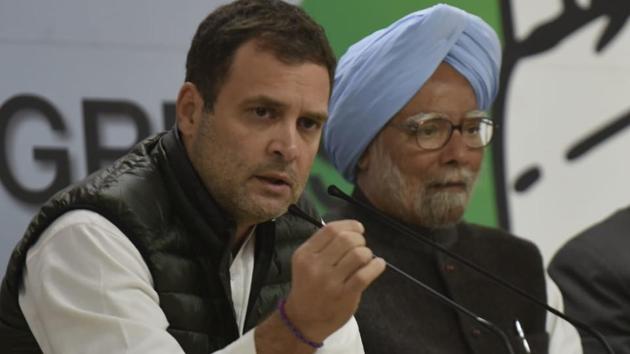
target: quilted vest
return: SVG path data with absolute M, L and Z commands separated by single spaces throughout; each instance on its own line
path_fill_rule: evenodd
M 206 354 L 222 348 L 238 338 L 238 329 L 232 304 L 229 269 L 236 222 L 221 209 L 207 192 L 189 161 L 176 132 L 172 130 L 146 139 L 110 167 L 96 172 L 84 180 L 61 191 L 52 197 L 32 220 L 24 236 L 13 252 L 0 291 L 0 347 L 3 353 L 41 353 L 18 304 L 18 294 L 21 287 L 26 254 L 42 233 L 57 217 L 71 210 L 86 209 L 99 213 L 119 228 L 139 250 L 151 273 L 160 304 L 169 323 L 168 331 L 179 343 L 186 353 Z M 244 331 L 254 327 L 273 311 L 280 298 L 288 294 L 290 278 L 290 261 L 293 251 L 315 231 L 313 226 L 290 215 L 285 215 L 258 225 L 256 229 L 255 259 L 254 272 Z M 298 204 L 301 208 L 317 218 L 316 212 L 303 199 Z

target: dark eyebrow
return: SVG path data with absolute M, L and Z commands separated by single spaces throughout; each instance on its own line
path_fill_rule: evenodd
M 257 95 L 246 99 L 240 103 L 240 107 L 246 107 L 254 105 L 261 105 L 275 109 L 280 110 L 286 110 L 288 107 L 288 105 L 280 101 L 268 96 L 264 95 Z M 315 120 L 319 121 L 322 124 L 326 122 L 328 118 L 328 114 L 326 112 L 316 111 L 305 111 L 301 116 Z
M 246 107 L 254 105 L 263 105 L 267 107 L 278 109 L 284 109 L 288 106 L 282 102 L 265 95 L 260 95 L 247 98 L 239 104 L 242 107 Z
M 328 120 L 328 116 L 326 113 L 320 112 L 305 112 L 303 115 L 303 116 L 317 121 L 322 124 L 323 124 Z

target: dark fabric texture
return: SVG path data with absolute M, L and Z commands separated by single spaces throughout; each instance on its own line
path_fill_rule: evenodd
M 550 275 L 560 288 L 565 302 L 565 313 L 591 326 L 602 334 L 616 353 L 630 353 L 630 206 L 616 212 L 606 219 L 582 232 L 569 241 L 554 256 L 549 267 Z M 607 353 L 605 347 L 588 332 L 580 331 L 584 354 Z
M 229 267 L 236 223 L 221 209 L 207 192 L 190 163 L 176 132 L 173 130 L 147 139 L 139 144 L 128 154 L 106 169 L 96 172 L 84 180 L 61 191 L 51 198 L 34 218 L 11 257 L 0 292 L 0 347 L 3 353 L 41 353 L 18 305 L 18 294 L 22 288 L 22 274 L 28 249 L 35 243 L 41 234 L 57 217 L 70 210 L 87 209 L 99 213 L 114 224 L 127 236 L 140 252 L 152 275 L 155 288 L 159 295 L 160 305 L 169 323 L 168 331 L 180 344 L 186 353 L 206 354 L 224 347 L 239 337 L 231 297 Z M 255 326 L 274 310 L 278 300 L 288 294 L 290 275 L 290 261 L 293 251 L 316 230 L 313 226 L 290 215 L 284 215 L 274 220 L 258 225 L 256 231 L 255 260 L 253 280 L 247 313 L 245 331 Z M 312 216 L 319 217 L 306 201 L 302 200 L 297 204 Z
M 506 353 L 507 349 L 499 337 L 469 317 L 455 311 L 424 290 L 391 269 L 387 269 L 364 293 L 356 316 L 366 353 L 372 353 L 481 354 Z M 352 218 L 362 222 L 366 230 L 367 246 L 377 255 L 482 317 L 492 322 L 505 332 L 517 353 L 522 353 L 523 347 L 515 335 L 514 322 L 517 318 L 524 328 L 526 337 L 534 353 L 541 354 L 548 353 L 548 336 L 545 330 L 546 312 L 511 291 L 505 289 L 453 259 L 410 237 L 399 234 L 378 221 L 376 217 L 343 201 L 340 206 L 327 215 L 326 220 Z M 542 301 L 546 301 L 546 290 L 542 259 L 538 249 L 531 243 L 508 234 L 503 231 L 462 222 L 455 227 L 436 230 L 412 227 L 419 237 L 426 237 L 528 292 Z M 370 204 L 358 189 L 353 195 L 364 203 Z

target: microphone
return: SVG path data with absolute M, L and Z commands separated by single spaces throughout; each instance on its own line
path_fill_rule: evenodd
M 330 185 L 327 190 L 329 195 L 342 199 L 349 203 L 369 212 L 380 221 L 398 232 L 415 240 L 426 244 L 453 258 L 498 284 L 518 294 L 533 303 L 539 306 L 570 323 L 574 326 L 587 332 L 597 339 L 610 354 L 616 354 L 601 333 L 584 323 L 567 315 L 543 302 L 537 299 L 525 291 L 504 280 L 485 269 L 458 255 L 453 253 L 441 245 L 433 241 L 426 237 L 418 237 L 415 231 L 406 226 L 372 206 L 362 202 L 348 195 L 342 191 L 335 185 Z
M 386 266 L 392 270 L 393 270 L 422 288 L 450 307 L 468 316 L 497 335 L 502 340 L 508 351 L 508 354 L 515 354 L 511 344 L 506 334 L 497 326 L 493 323 L 474 313 L 458 303 L 445 296 L 439 292 L 395 266 L 385 260 Z M 323 222 L 315 219 L 303 211 L 294 204 L 291 204 L 288 209 L 289 213 L 301 218 L 319 228 L 324 226 Z

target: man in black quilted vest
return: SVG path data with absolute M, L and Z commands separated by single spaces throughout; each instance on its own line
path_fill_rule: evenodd
M 0 292 L 0 347 L 2 353 L 313 353 L 360 353 L 364 351 L 353 316 L 363 291 L 384 269 L 384 262 L 365 247 L 362 224 L 349 220 L 331 223 L 319 230 L 303 220 L 285 213 L 293 202 L 317 220 L 317 213 L 300 197 L 317 151 L 327 111 L 335 60 L 322 29 L 299 8 L 277 0 L 241 0 L 217 9 L 201 23 L 192 41 L 186 64 L 186 78 L 177 98 L 176 129 L 148 138 L 112 165 L 57 193 L 39 210 L 12 255 Z
M 356 183 L 355 198 L 414 230 L 413 237 L 395 231 L 363 208 L 343 202 L 330 215 L 331 219 L 357 219 L 365 225 L 368 246 L 377 254 L 404 271 L 493 323 L 505 333 L 516 353 L 526 353 L 525 340 L 532 353 L 580 353 L 579 341 L 575 331 L 556 321 L 547 320 L 545 310 L 501 287 L 452 258 L 420 241 L 428 239 L 526 290 L 542 301 L 548 299 L 557 307 L 558 290 L 547 292 L 545 273 L 540 253 L 535 245 L 498 229 L 474 225 L 461 220 L 481 166 L 485 147 L 493 137 L 494 123 L 487 113 L 498 91 L 501 56 L 500 42 L 493 29 L 478 17 L 447 5 L 437 5 L 411 14 L 354 44 L 339 61 L 330 107 L 330 117 L 324 132 L 324 145 L 333 164 L 350 181 Z M 366 290 L 356 316 L 367 353 L 416 353 L 483 354 L 508 352 L 504 342 L 479 322 L 453 309 L 397 273 L 388 271 Z M 524 336 L 518 336 L 515 328 L 518 323 Z

